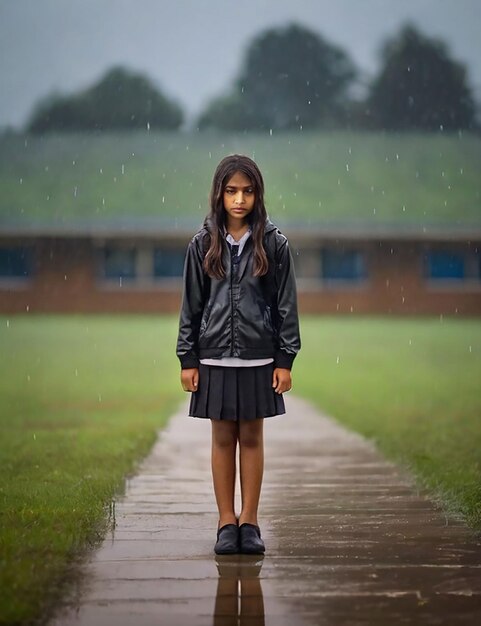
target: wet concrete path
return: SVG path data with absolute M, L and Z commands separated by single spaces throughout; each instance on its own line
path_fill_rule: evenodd
M 288 415 L 265 420 L 266 467 L 261 506 L 261 525 L 267 549 L 265 558 L 234 556 L 214 557 L 213 550 L 217 520 L 210 475 L 210 423 L 186 417 L 186 406 L 175 415 L 135 477 L 128 481 L 125 497 L 115 504 L 115 527 L 85 567 L 82 588 L 75 603 L 51 622 L 51 626 L 162 625 L 226 626 L 367 624 L 371 625 L 402 624 L 481 624 L 481 542 L 461 523 L 446 516 L 413 487 L 412 481 L 395 466 L 385 461 L 368 442 L 315 411 L 311 405 L 294 397 L 286 398 Z

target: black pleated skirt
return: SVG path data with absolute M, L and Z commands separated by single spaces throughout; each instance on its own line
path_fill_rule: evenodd
M 274 367 L 272 363 L 264 366 L 244 367 L 232 367 L 199 365 L 199 386 L 197 391 L 192 393 L 189 411 L 190 416 L 195 417 L 236 421 L 241 420 L 250 420 L 284 414 L 285 408 L 282 394 L 277 394 L 272 387 L 272 380 Z

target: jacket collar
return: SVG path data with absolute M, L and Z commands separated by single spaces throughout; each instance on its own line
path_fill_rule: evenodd
M 249 237 L 247 241 L 243 252 L 240 258 L 238 269 L 238 279 L 240 280 L 243 276 L 251 256 L 249 253 L 252 247 L 252 237 Z M 225 244 L 222 257 L 224 266 L 227 269 L 230 265 L 231 260 L 229 247 Z M 265 224 L 265 234 L 271 232 L 277 228 L 267 217 Z M 205 219 L 204 226 L 208 232 L 211 232 L 213 226 L 209 216 Z

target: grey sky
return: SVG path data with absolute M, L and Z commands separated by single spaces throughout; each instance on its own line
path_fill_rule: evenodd
M 378 49 L 384 38 L 393 34 L 405 20 L 412 20 L 428 35 L 440 37 L 448 43 L 455 58 L 467 64 L 470 82 L 475 87 L 477 98 L 481 98 L 481 0 L 241 0 L 43 0 L 0 0 L 0 126 L 8 124 L 18 126 L 24 123 L 35 101 L 53 90 L 69 92 L 88 86 L 114 64 L 121 64 L 146 73 L 171 96 L 177 99 L 191 117 L 213 96 L 219 94 L 236 75 L 247 43 L 255 34 L 269 26 L 284 24 L 294 20 L 317 31 L 330 41 L 345 48 L 360 69 L 370 76 L 376 71 Z

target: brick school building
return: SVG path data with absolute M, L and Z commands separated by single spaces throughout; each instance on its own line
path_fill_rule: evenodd
M 0 222 L 0 312 L 5 314 L 58 312 L 67 313 L 177 313 L 180 305 L 184 253 L 188 242 L 198 225 L 173 228 L 154 219 L 145 218 L 136 220 L 114 219 L 108 221 L 30 222 L 26 223 Z M 481 229 L 464 226 L 410 226 L 353 224 L 306 226 L 285 223 L 280 228 L 289 238 L 297 274 L 300 309 L 301 313 L 476 316 L 481 314 Z

